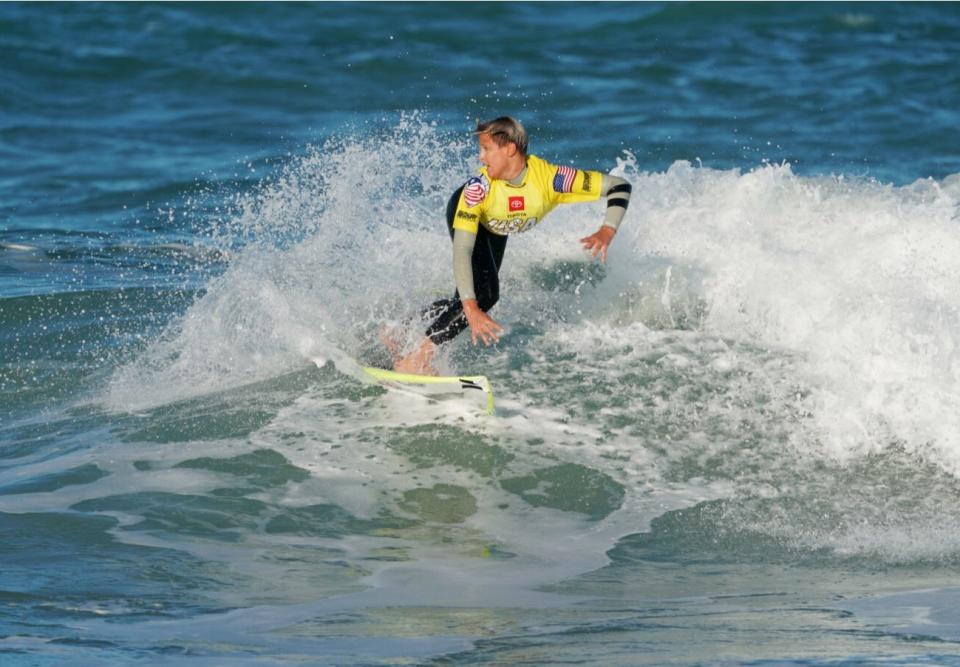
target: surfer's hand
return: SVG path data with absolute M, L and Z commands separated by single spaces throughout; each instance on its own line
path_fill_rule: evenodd
M 463 304 L 464 312 L 471 331 L 472 344 L 476 346 L 478 338 L 482 341 L 484 345 L 489 345 L 493 342 L 499 342 L 499 338 L 498 334 L 503 331 L 503 327 L 496 322 L 480 309 L 475 299 L 464 299 Z
M 615 228 L 604 225 L 597 232 L 579 240 L 586 250 L 590 251 L 593 258 L 600 256 L 601 261 L 605 262 L 607 258 L 608 248 L 616 232 Z

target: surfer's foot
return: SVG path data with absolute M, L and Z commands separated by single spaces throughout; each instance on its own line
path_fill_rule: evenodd
M 432 366 L 432 362 L 437 350 L 437 346 L 428 338 L 424 338 L 415 351 L 405 356 L 396 359 L 394 366 L 394 370 L 398 372 L 422 375 L 438 375 L 437 370 Z

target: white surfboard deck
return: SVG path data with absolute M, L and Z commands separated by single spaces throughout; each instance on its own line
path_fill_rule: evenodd
M 351 376 L 376 382 L 384 386 L 423 395 L 470 395 L 481 391 L 485 399 L 485 409 L 488 414 L 493 414 L 495 408 L 492 386 L 488 378 L 483 375 L 438 376 L 410 374 L 372 367 L 365 367 L 353 362 L 348 363 L 349 369 L 343 367 L 335 360 L 337 368 L 346 372 Z M 319 367 L 325 365 L 328 359 L 315 358 L 311 360 Z

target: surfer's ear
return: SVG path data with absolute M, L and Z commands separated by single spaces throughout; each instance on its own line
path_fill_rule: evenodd
M 504 145 L 508 156 L 511 157 L 515 156 L 519 150 L 516 143 L 507 141 Z

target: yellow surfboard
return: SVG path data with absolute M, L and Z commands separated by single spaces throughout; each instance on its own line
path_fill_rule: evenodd
M 479 391 L 485 394 L 487 414 L 494 414 L 494 399 L 492 387 L 487 377 L 482 375 L 460 376 L 434 376 L 409 374 L 372 367 L 363 367 L 363 372 L 381 384 L 426 395 L 439 394 L 467 394 Z

